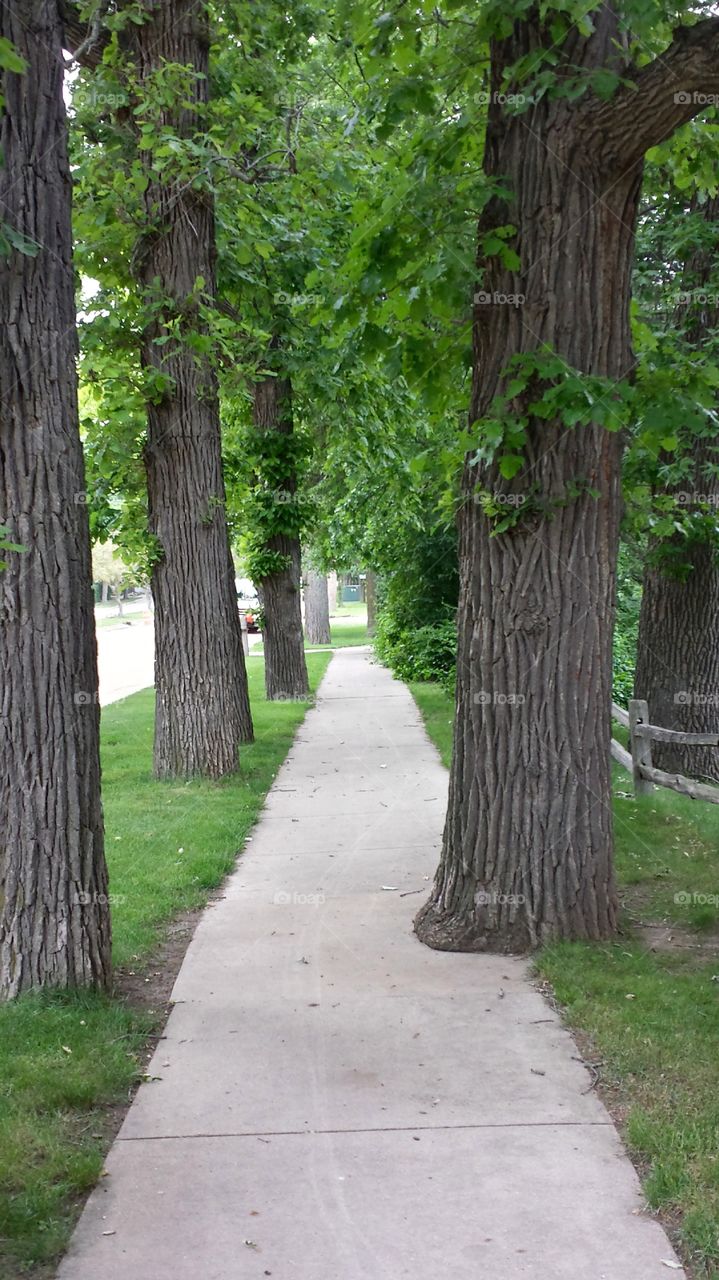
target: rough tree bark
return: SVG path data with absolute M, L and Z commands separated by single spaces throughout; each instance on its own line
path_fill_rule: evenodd
M 98 686 L 89 534 L 77 404 L 75 311 L 71 227 L 71 181 L 68 161 L 61 31 L 56 0 L 0 4 L 0 37 L 11 42 L 27 61 L 27 73 L 3 75 L 4 111 L 0 120 L 0 218 L 38 248 L 34 257 L 14 250 L 0 272 L 0 399 L 0 519 L 27 550 L 5 553 L 8 568 L 0 573 L 0 932 L 0 999 L 39 987 L 109 986 L 110 979 L 110 922 L 100 790 Z
M 264 620 L 265 688 L 268 700 L 283 700 L 306 697 L 309 692 L 302 625 L 300 588 L 301 572 L 301 552 L 299 536 L 282 532 L 269 536 L 264 551 L 281 556 L 282 568 L 259 579 Z M 287 378 L 271 377 L 259 380 L 253 387 L 253 418 L 255 427 L 264 432 L 275 432 L 283 436 L 291 436 L 293 428 L 291 383 Z M 296 493 L 296 482 L 292 476 L 284 480 L 283 503 L 291 503 Z
M 150 180 L 145 195 L 147 227 L 138 246 L 136 270 L 149 299 L 161 294 L 154 317 L 143 333 L 142 364 L 171 379 L 168 390 L 148 403 L 148 438 L 145 452 L 150 530 L 157 537 L 161 553 L 151 573 L 155 609 L 155 681 L 156 685 L 155 770 L 157 777 L 222 776 L 237 769 L 239 743 L 253 739 L 241 630 L 226 520 L 217 381 L 211 361 L 201 358 L 184 338 L 205 329 L 199 314 L 196 281 L 203 278 L 202 294 L 213 297 L 215 285 L 214 201 L 209 191 L 182 178 L 160 179 L 152 172 L 152 152 L 144 152 Z M 192 67 L 197 75 L 162 113 L 162 122 L 186 139 L 204 127 L 204 107 L 207 101 L 209 40 L 206 5 L 187 0 L 167 4 L 146 0 L 147 22 L 133 29 L 133 54 L 141 87 L 147 84 L 165 63 Z M 167 338 L 178 315 L 181 321 L 180 339 Z
M 327 645 L 331 643 L 328 584 L 327 576 L 308 568 L 305 575 L 304 597 L 305 611 L 305 633 L 308 643 Z
M 552 938 L 606 938 L 616 927 L 616 900 L 613 874 L 610 777 L 611 649 L 619 511 L 620 440 L 597 424 L 574 428 L 531 416 L 531 395 L 514 407 L 528 416 L 524 469 L 513 481 L 502 480 L 497 464 L 466 466 L 460 524 L 460 592 L 456 727 L 443 851 L 431 896 L 416 918 L 418 936 L 437 949 L 524 951 Z M 486 415 L 513 355 L 551 348 L 573 369 L 617 381 L 628 376 L 633 365 L 628 317 L 635 223 L 644 151 L 700 110 L 691 91 L 719 85 L 718 24 L 713 18 L 681 33 L 662 58 L 629 76 L 608 102 L 589 93 L 576 102 L 546 95 L 526 113 L 514 114 L 503 105 L 504 72 L 520 59 L 538 58 L 554 41 L 534 12 L 531 20 L 515 22 L 511 35 L 492 44 L 485 170 L 509 194 L 492 198 L 479 229 L 513 225 L 521 267 L 515 274 L 495 255 L 479 261 L 484 274 L 474 313 L 474 381 L 470 421 Z M 561 50 L 568 70 L 610 67 L 623 74 L 620 26 L 613 10 L 606 4 L 594 11 L 591 37 L 572 32 Z M 533 495 L 516 526 L 497 537 L 474 494 L 478 481 L 484 491 Z
M 369 637 L 374 636 L 376 627 L 376 578 L 373 570 L 367 570 L 365 582 L 365 595 L 367 611 L 367 630 Z
M 712 543 L 681 540 L 678 550 L 691 567 L 686 579 L 673 577 L 653 562 L 645 570 L 639 628 L 635 696 L 647 700 L 652 723 L 685 732 L 719 732 L 719 561 Z M 677 322 L 686 328 L 688 342 L 700 352 L 714 336 L 719 322 L 719 307 L 710 286 L 719 260 L 719 196 L 701 205 L 702 216 L 712 228 L 716 240 L 712 246 L 705 245 L 692 256 L 683 275 L 682 286 L 691 299 L 678 308 Z M 719 476 L 712 469 L 719 461 L 719 452 L 715 441 L 696 437 L 691 447 L 692 468 L 674 491 L 682 494 L 683 509 L 687 514 L 707 506 L 716 513 L 719 503 Z M 662 770 L 719 781 L 719 749 L 657 742 L 652 744 L 653 763 Z

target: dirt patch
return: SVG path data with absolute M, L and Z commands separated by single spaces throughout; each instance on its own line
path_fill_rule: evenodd
M 719 936 L 713 933 L 706 936 L 678 925 L 661 922 L 640 923 L 636 925 L 637 934 L 649 951 L 671 953 L 690 953 L 693 957 L 710 959 L 719 958 Z
M 145 1009 L 152 1013 L 169 1012 L 171 993 L 189 944 L 205 908 L 203 907 L 183 914 L 172 921 L 166 928 L 164 938 L 153 953 L 135 969 L 120 969 L 115 972 L 114 994 L 128 1004 Z
M 656 908 L 652 909 L 654 891 L 652 885 L 635 885 L 623 892 L 621 902 L 626 924 L 630 933 L 644 943 L 649 951 L 671 954 L 688 954 L 697 959 L 710 961 L 719 955 L 719 933 L 714 929 L 703 931 L 683 925 L 668 919 L 655 919 Z

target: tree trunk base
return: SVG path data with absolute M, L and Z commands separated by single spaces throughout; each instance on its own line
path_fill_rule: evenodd
M 558 912 L 551 918 L 535 919 L 523 895 L 492 894 L 482 890 L 470 894 L 468 885 L 445 889 L 445 880 L 440 879 L 429 898 L 416 915 L 413 927 L 419 940 L 432 949 L 445 951 L 513 955 L 527 955 L 544 945 L 558 941 L 603 942 L 615 937 L 617 929 L 617 903 L 613 888 L 599 899 L 593 899 L 591 907 L 580 896 L 573 908 Z
M 421 942 L 435 950 L 457 952 L 526 955 L 539 945 L 538 941 L 533 942 L 525 923 L 517 920 L 512 925 L 502 925 L 500 932 L 489 928 L 487 921 L 481 919 L 478 912 L 470 908 L 465 913 L 443 910 L 431 897 L 420 910 L 415 918 L 414 927 L 417 936 Z

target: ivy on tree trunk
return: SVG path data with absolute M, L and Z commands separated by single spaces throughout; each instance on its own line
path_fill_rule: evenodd
M 537 15 L 515 22 L 509 36 L 491 42 L 490 96 L 484 166 L 495 192 L 480 221 L 478 261 L 483 273 L 474 308 L 474 378 L 470 424 L 504 421 L 492 405 L 498 393 L 506 393 L 505 415 L 524 420 L 521 455 L 466 463 L 460 517 L 460 604 L 454 749 L 442 857 L 430 899 L 416 918 L 419 938 L 438 949 L 521 952 L 555 938 L 600 939 L 612 936 L 617 918 L 612 842 L 610 750 L 611 652 L 620 503 L 621 433 L 610 430 L 614 388 L 633 370 L 629 310 L 635 227 L 644 153 L 700 110 L 695 93 L 719 88 L 719 19 L 683 29 L 663 56 L 640 70 L 625 65 L 619 20 L 608 4 L 593 12 L 591 35 L 574 29 L 562 46 L 559 72 L 626 77 L 607 99 L 588 91 L 576 102 L 548 92 L 523 113 L 506 106 L 514 65 L 538 58 L 556 43 Z M 549 388 L 560 381 L 556 357 L 571 379 L 591 374 L 607 388 L 596 420 L 580 425 L 532 408 L 548 389 L 540 369 L 552 368 Z M 497 525 L 491 514 L 510 494 L 519 518 Z M 511 379 L 521 367 L 536 369 L 529 383 Z M 497 245 L 497 227 L 520 260 Z
M 696 435 L 688 446 L 690 464 L 674 491 L 686 529 L 662 546 L 653 546 L 644 577 L 638 641 L 635 696 L 648 702 L 651 722 L 657 725 L 687 733 L 719 732 L 719 558 L 716 534 L 716 514 L 719 507 L 719 453 L 715 439 Z M 678 307 L 677 326 L 685 329 L 687 342 L 700 355 L 716 333 L 719 311 L 712 281 L 716 276 L 719 239 L 719 197 L 714 196 L 700 205 L 702 219 L 712 229 L 714 244 L 704 243 L 692 254 L 681 279 L 686 301 Z M 719 781 L 719 750 L 715 747 L 653 742 L 652 759 L 655 766 L 666 771 Z
M 11 43 L 27 62 L 24 74 L 5 72 L 2 84 L 4 107 L 0 121 L 0 218 L 24 247 L 15 247 L 0 271 L 0 393 L 3 405 L 0 438 L 0 520 L 24 549 L 5 552 L 6 567 L 0 573 L 0 665 L 3 671 L 0 722 L 0 998 L 10 998 L 35 987 L 109 986 L 111 974 L 111 939 L 100 788 L 98 686 L 89 534 L 76 386 L 76 338 L 71 228 L 71 187 L 64 102 L 62 36 L 56 0 L 0 5 L 0 38 Z
M 269 499 L 261 531 L 263 542 L 256 555 L 253 576 L 261 591 L 265 660 L 265 689 L 268 700 L 282 700 L 308 697 L 309 685 L 304 650 L 300 596 L 301 556 L 296 477 L 292 460 L 293 415 L 291 382 L 287 377 L 266 377 L 253 384 L 253 420 L 268 474 L 259 477 L 265 497 Z M 273 473 L 278 477 L 278 489 L 271 488 Z

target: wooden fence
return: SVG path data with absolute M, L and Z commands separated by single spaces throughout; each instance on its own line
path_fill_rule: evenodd
M 708 745 L 719 746 L 719 734 L 699 733 L 688 733 L 662 728 L 649 723 L 648 703 L 644 700 L 631 700 L 628 712 L 612 703 L 613 718 L 629 730 L 630 746 L 629 752 L 613 738 L 611 744 L 612 756 L 632 774 L 636 795 L 650 793 L 654 784 L 673 789 L 692 798 L 719 804 L 719 787 L 700 782 L 655 768 L 652 764 L 651 747 L 652 740 L 689 745 Z

